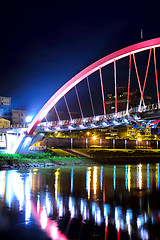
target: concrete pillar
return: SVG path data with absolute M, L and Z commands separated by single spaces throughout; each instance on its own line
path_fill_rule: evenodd
M 86 139 L 86 148 L 88 148 L 88 139 Z
M 127 139 L 125 139 L 125 149 L 127 149 Z
M 146 145 L 148 149 L 148 140 L 146 140 Z
M 115 149 L 115 139 L 113 139 L 113 149 Z
M 100 145 L 102 148 L 102 139 L 100 139 Z

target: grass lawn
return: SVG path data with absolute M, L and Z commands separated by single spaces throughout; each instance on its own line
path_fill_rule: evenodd
M 92 156 L 92 157 L 97 158 L 105 158 L 122 157 L 141 157 L 160 157 L 160 150 L 154 149 L 101 149 L 97 148 L 91 149 L 87 148 L 89 149 L 76 149 L 80 152 L 85 153 Z

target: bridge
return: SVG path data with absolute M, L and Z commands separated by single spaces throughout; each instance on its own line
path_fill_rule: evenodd
M 131 125 L 143 129 L 157 126 L 160 120 L 160 109 L 159 90 L 156 52 L 160 45 L 160 38 L 154 39 L 138 43 L 122 49 L 108 55 L 95 62 L 80 72 L 63 85 L 47 102 L 38 113 L 30 124 L 19 130 L 14 128 L 6 133 L 8 133 L 8 145 L 12 153 L 23 153 L 27 152 L 28 148 L 43 136 L 42 132 L 51 131 L 74 130 L 97 128 L 105 128 L 110 126 Z M 118 77 L 117 72 L 117 62 L 128 57 L 128 68 L 127 91 L 126 107 L 125 111 L 118 111 L 117 86 L 117 81 Z M 115 112 L 113 113 L 107 114 L 105 100 L 104 82 L 102 70 L 109 65 L 113 65 L 114 85 L 114 106 Z M 96 115 L 94 107 L 94 103 L 89 79 L 93 73 L 98 73 L 100 82 L 101 89 L 100 91 L 102 101 L 100 103 L 103 107 L 103 111 L 101 115 Z M 144 96 L 148 74 L 151 63 L 152 56 L 153 54 L 154 75 L 151 80 L 155 82 L 157 100 L 154 104 L 146 105 Z M 83 111 L 81 101 L 78 92 L 78 84 L 86 80 L 87 84 L 91 111 L 93 115 L 85 117 Z M 138 84 L 140 97 L 140 101 L 138 106 L 134 108 L 131 108 L 130 103 L 130 92 L 132 80 L 131 77 L 131 67 L 134 66 Z M 73 119 L 71 113 L 69 105 L 66 96 L 73 88 L 75 91 L 81 117 L 77 119 Z M 147 62 L 144 80 L 140 79 L 137 65 L 136 56 L 146 51 L 147 57 Z M 68 114 L 69 119 L 61 121 L 56 108 L 56 105 L 63 97 Z M 52 122 L 42 122 L 46 117 L 48 113 L 54 107 L 58 121 Z

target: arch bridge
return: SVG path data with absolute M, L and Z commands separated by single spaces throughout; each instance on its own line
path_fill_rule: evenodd
M 135 127 L 141 128 L 156 127 L 160 120 L 160 113 L 159 86 L 158 81 L 157 58 L 157 50 L 160 46 L 160 38 L 156 38 L 129 46 L 108 55 L 100 59 L 87 67 L 72 78 L 61 87 L 46 103 L 34 118 L 24 133 L 19 135 L 16 147 L 14 147 L 14 152 L 19 153 L 26 152 L 29 146 L 37 139 L 34 134 L 35 130 L 40 132 L 82 129 L 95 128 L 103 128 L 111 126 L 125 125 L 129 124 Z M 117 81 L 118 80 L 117 63 L 122 59 L 128 59 L 128 69 L 126 70 L 128 74 L 126 97 L 124 104 L 125 104 L 125 111 L 118 111 L 118 104 Z M 109 65 L 113 65 L 114 87 L 114 112 L 110 113 L 107 113 L 103 74 L 103 69 Z M 94 104 L 93 96 L 90 85 L 90 76 L 96 72 L 98 72 L 99 76 L 100 86 L 101 103 L 103 111 L 101 115 L 96 115 Z M 78 84 L 83 81 L 86 81 L 87 83 L 90 106 L 93 115 L 85 117 L 83 111 L 81 100 L 78 93 Z M 153 83 L 156 87 L 155 94 L 157 99 L 155 103 L 147 105 L 145 101 L 145 97 L 146 83 L 148 79 L 148 73 L 151 65 L 154 70 L 153 73 L 152 80 L 154 79 Z M 139 90 L 138 90 L 140 98 L 138 106 L 134 108 L 130 106 L 131 82 L 132 84 L 131 69 L 135 71 L 136 79 Z M 79 108 L 81 117 L 77 119 L 73 119 L 66 95 L 74 88 Z M 140 79 L 136 58 L 138 54 L 143 52 L 146 52 L 147 57 L 145 73 L 144 79 Z M 70 119 L 61 121 L 60 117 L 57 110 L 56 105 L 63 97 L 68 114 L 69 118 Z M 57 115 L 58 122 L 49 122 L 43 123 L 42 121 L 47 115 L 52 108 L 54 108 Z

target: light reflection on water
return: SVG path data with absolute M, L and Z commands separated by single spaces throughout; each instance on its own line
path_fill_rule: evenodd
M 148 224 L 159 224 L 160 214 L 159 209 L 152 209 L 154 205 L 154 200 L 151 193 L 159 192 L 159 164 L 151 165 L 141 165 L 113 165 L 97 167 L 98 166 L 83 168 L 44 168 L 19 171 L 18 170 L 0 171 L 0 203 L 6 204 L 10 211 L 17 211 L 24 214 L 24 221 L 26 225 L 36 222 L 51 239 L 87 239 L 88 234 L 85 226 L 91 221 L 93 222 L 96 230 L 98 226 L 102 230 L 101 233 L 94 231 L 92 233 L 92 239 L 123 239 L 124 232 L 126 239 L 149 239 L 150 234 Z M 78 219 L 81 223 L 79 229 L 79 234 L 73 232 L 72 225 L 74 219 Z M 112 238 L 112 233 L 107 231 L 112 224 L 116 232 L 116 238 Z M 149 202 L 152 198 L 152 203 Z M 62 224 L 64 220 L 65 224 Z

